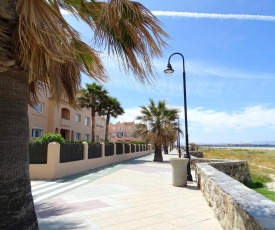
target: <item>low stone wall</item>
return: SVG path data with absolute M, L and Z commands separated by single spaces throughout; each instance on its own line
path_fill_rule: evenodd
M 197 183 L 204 196 L 211 207 L 212 207 L 215 214 L 223 229 L 227 230 L 262 230 L 275 229 L 275 202 L 271 201 L 255 191 L 248 188 L 238 181 L 250 180 L 249 168 L 246 161 L 236 161 L 216 160 L 191 158 L 191 165 L 195 168 Z M 199 163 L 201 162 L 209 162 L 207 163 Z
M 233 160 L 225 160 L 215 159 L 195 158 L 191 158 L 191 162 L 190 167 L 196 171 L 197 165 L 197 163 L 207 163 L 218 170 L 237 180 L 241 182 L 246 182 L 251 181 L 251 178 L 249 168 L 247 161 Z

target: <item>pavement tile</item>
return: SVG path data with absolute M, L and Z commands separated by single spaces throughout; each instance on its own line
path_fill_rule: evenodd
M 221 230 L 212 210 L 208 205 L 195 182 L 188 182 L 187 187 L 176 187 L 172 186 L 172 177 L 171 166 L 168 161 L 170 157 L 177 157 L 174 155 L 163 155 L 165 162 L 161 163 L 152 161 L 153 154 L 148 157 L 142 158 L 132 161 L 132 164 L 112 166 L 112 173 L 104 173 L 104 168 L 100 172 L 101 176 L 83 185 L 46 200 L 45 202 L 35 205 L 38 217 L 40 229 L 44 230 L 59 229 L 112 230 L 124 230 L 139 229 L 144 230 L 163 229 L 167 230 L 172 229 L 205 229 Z M 89 175 L 87 174 L 84 179 L 95 178 L 95 175 Z M 32 182 L 32 184 L 40 185 L 43 181 L 38 183 Z

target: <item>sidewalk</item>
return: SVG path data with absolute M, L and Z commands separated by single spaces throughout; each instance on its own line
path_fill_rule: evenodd
M 199 189 L 197 187 L 195 182 L 188 182 L 187 187 L 176 187 L 172 186 L 172 178 L 171 167 L 169 159 L 178 155 L 175 149 L 168 155 L 163 154 L 164 158 L 164 163 L 153 162 L 153 153 L 152 155 L 120 163 L 107 168 L 87 172 L 81 175 L 71 177 L 56 181 L 32 181 L 33 193 L 37 194 L 35 200 L 35 207 L 39 222 L 40 230 L 59 229 L 108 230 L 123 230 L 138 229 L 143 230 L 196 229 L 196 230 L 205 229 L 222 230 L 215 218 L 211 208 L 208 205 Z M 192 179 L 195 180 L 194 174 Z M 50 190 L 52 185 L 53 191 Z M 37 197 L 40 192 L 41 196 Z

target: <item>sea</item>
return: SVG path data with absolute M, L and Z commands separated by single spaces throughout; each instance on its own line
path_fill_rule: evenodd
M 261 150 L 259 149 L 270 150 L 275 150 L 275 146 L 202 146 L 200 147 L 210 148 L 225 149 L 257 149 Z

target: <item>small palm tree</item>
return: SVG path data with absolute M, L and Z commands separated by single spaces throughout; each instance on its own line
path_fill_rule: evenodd
M 170 146 L 170 152 L 173 148 L 173 146 L 176 141 L 177 141 L 178 135 L 178 134 L 182 133 L 181 129 L 178 126 L 177 122 L 173 122 L 168 128 L 167 130 L 168 134 L 167 136 L 168 142 L 169 148 Z
M 156 104 L 153 99 L 149 99 L 150 103 L 147 107 L 145 106 L 141 106 L 141 115 L 135 118 L 141 122 L 135 125 L 135 134 L 141 137 L 147 141 L 155 145 L 155 150 L 154 161 L 163 161 L 163 158 L 161 149 L 162 145 L 167 145 L 170 135 L 174 135 L 174 129 L 178 130 L 177 124 L 175 121 L 177 118 L 179 111 L 178 109 L 168 108 L 166 103 L 164 100 L 160 101 Z
M 77 99 L 78 105 L 82 108 L 86 108 L 91 109 L 92 123 L 92 142 L 95 142 L 95 119 L 96 113 L 100 104 L 107 100 L 108 96 L 107 97 L 108 91 L 104 89 L 103 90 L 103 86 L 95 83 L 91 84 L 86 84 L 86 89 L 82 89 L 79 91 L 79 95 Z
M 122 115 L 124 112 L 123 108 L 121 106 L 120 102 L 115 97 L 107 96 L 100 104 L 98 110 L 99 115 L 104 116 L 106 116 L 106 126 L 105 137 L 105 141 L 108 141 L 109 128 L 110 118 L 112 117 L 117 118 L 117 116 Z

